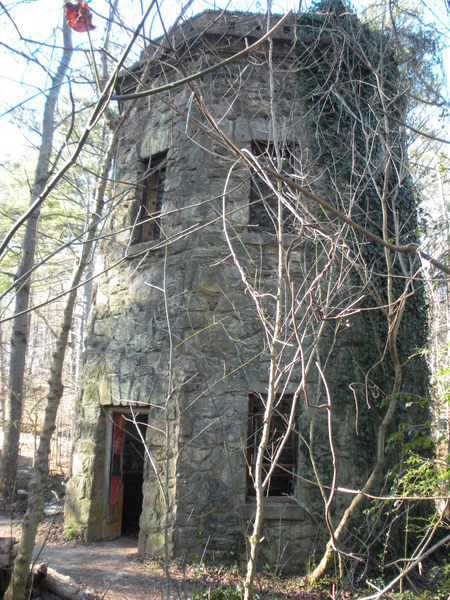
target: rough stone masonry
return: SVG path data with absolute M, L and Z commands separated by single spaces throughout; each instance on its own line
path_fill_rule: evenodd
M 254 509 L 251 473 L 269 381 L 270 337 L 273 330 L 278 262 L 276 182 L 259 177 L 244 160 L 237 158 L 214 131 L 193 94 L 194 87 L 221 130 L 241 151 L 278 167 L 318 193 L 329 195 L 321 157 L 314 150 L 314 131 L 299 82 L 295 23 L 293 18 L 273 35 L 271 57 L 268 43 L 255 52 L 189 85 L 139 100 L 123 133 L 116 163 L 113 209 L 100 250 L 101 261 L 85 354 L 83 382 L 75 419 L 72 470 L 66 504 L 66 525 L 82 533 L 87 541 L 119 536 L 124 529 L 128 513 L 137 512 L 140 552 L 161 556 L 167 543 L 171 556 L 189 559 L 207 556 L 233 560 L 245 557 L 245 542 Z M 277 347 L 277 407 L 272 427 L 266 470 L 287 424 L 290 403 L 299 391 L 295 422 L 267 491 L 262 548 L 262 560 L 290 567 L 304 565 L 328 537 L 323 519 L 324 503 L 315 476 L 329 486 L 332 472 L 326 412 L 313 407 L 327 402 L 326 388 L 314 363 L 320 360 L 334 406 L 333 437 L 339 466 L 338 485 L 358 488 L 369 473 L 375 449 L 375 427 L 368 417 L 356 431 L 356 403 L 366 406 L 364 365 L 376 363 L 384 349 L 375 340 L 371 320 L 355 311 L 342 319 L 326 319 L 327 308 L 355 295 L 355 280 L 330 266 L 332 244 L 304 225 L 317 210 L 303 198 L 283 188 L 283 193 L 297 212 L 282 210 L 285 219 L 282 335 Z M 171 32 L 168 39 L 153 43 L 137 65 L 121 75 L 120 93 L 133 92 L 147 66 L 147 87 L 159 86 L 222 61 L 261 36 L 267 24 L 260 15 L 206 12 Z M 349 499 L 338 494 L 332 506 L 332 517 L 338 519 Z M 132 454 L 134 447 L 139 447 L 142 461 Z M 140 423 L 145 449 L 134 421 Z M 268 75 L 272 61 L 273 90 Z M 134 489 L 142 485 L 142 496 Z

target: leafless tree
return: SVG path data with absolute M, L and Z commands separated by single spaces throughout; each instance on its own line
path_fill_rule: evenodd
M 221 128 L 220 118 L 203 98 L 200 79 L 213 70 L 186 74 L 174 48 L 167 42 L 180 79 L 163 87 L 140 90 L 121 99 L 128 102 L 187 84 L 204 122 L 185 112 L 184 117 L 207 136 L 253 180 L 256 192 L 252 202 L 263 207 L 277 247 L 270 264 L 270 281 L 261 281 L 256 270 L 236 247 L 229 203 L 230 178 L 224 184 L 222 210 L 223 233 L 229 250 L 228 264 L 237 270 L 260 323 L 265 351 L 268 357 L 267 396 L 255 399 L 262 404 L 262 423 L 251 471 L 257 506 L 248 540 L 249 554 L 244 589 L 245 599 L 251 599 L 261 540 L 265 500 L 285 446 L 295 431 L 309 464 L 309 472 L 295 475 L 305 477 L 323 503 L 323 528 L 328 539 L 322 559 L 310 576 L 311 582 L 321 578 L 337 555 L 342 576 L 345 558 L 362 562 L 369 559 L 352 537 L 349 526 L 368 497 L 377 497 L 386 483 L 386 447 L 397 422 L 408 417 L 401 405 L 415 379 L 409 356 L 425 341 L 419 329 L 423 304 L 423 277 L 419 256 L 448 276 L 448 256 L 431 257 L 421 248 L 416 234 L 415 195 L 407 154 L 409 134 L 418 130 L 409 118 L 420 94 L 431 103 L 429 83 L 418 59 L 434 41 L 401 23 L 395 3 L 388 3 L 375 29 L 360 23 L 343 2 L 322 2 L 314 12 L 299 16 L 299 36 L 293 70 L 299 73 L 304 103 L 312 125 L 308 135 L 311 155 L 305 161 L 300 150 L 291 149 L 281 127 L 282 116 L 274 93 L 276 73 L 270 34 L 257 44 L 267 43 L 267 66 L 270 94 L 270 135 L 266 146 L 242 150 Z M 121 121 L 106 113 L 114 132 L 97 191 L 97 205 L 70 286 L 51 371 L 47 408 L 19 553 L 8 598 L 22 598 L 43 503 L 43 483 L 47 474 L 49 445 L 62 392 L 61 374 L 76 294 L 89 259 L 105 197 L 105 187 Z M 348 331 L 362 327 L 363 322 L 374 338 L 374 354 L 354 360 L 356 373 L 343 382 L 352 405 L 344 408 L 355 420 L 355 440 L 364 422 L 375 441 L 366 455 L 373 460 L 359 472 L 360 487 L 348 490 L 336 448 L 339 436 L 344 434 L 337 415 L 344 405 L 332 380 L 336 373 L 337 347 L 355 343 Z M 167 458 L 170 442 L 173 355 L 169 350 L 169 377 L 163 424 Z M 98 121 L 112 93 L 113 77 L 105 77 L 101 95 L 86 129 L 87 135 Z M 442 544 L 429 545 L 437 529 L 436 520 L 412 559 L 414 563 Z M 282 415 L 284 430 L 274 441 L 272 423 L 279 417 L 283 401 L 290 403 Z M 54 185 L 79 157 L 76 150 L 50 185 Z M 168 486 L 169 464 L 158 474 L 163 496 Z M 223 68 L 253 51 L 253 46 L 214 67 Z M 159 288 L 164 298 L 169 335 L 171 326 L 165 280 Z M 329 461 L 329 474 L 325 477 L 318 466 L 319 454 Z M 167 597 L 171 588 L 168 574 L 169 542 L 165 537 Z M 10 430 L 18 435 L 20 416 L 16 411 Z M 165 502 L 166 534 L 170 526 L 171 505 Z M 35 212 L 47 193 L 40 188 L 33 197 L 40 196 Z M 28 302 L 17 309 L 26 320 Z M 310 253 L 301 261 L 298 256 L 307 245 Z M 300 428 L 298 411 L 309 418 Z M 141 76 L 142 87 L 147 87 L 146 70 Z M 419 414 L 420 399 L 412 398 Z M 28 214 L 19 221 L 30 223 Z M 419 389 L 424 378 L 417 377 Z M 395 497 L 387 493 L 388 503 Z
M 21 262 L 16 277 L 15 317 L 12 332 L 9 374 L 7 415 L 5 419 L 4 438 L 0 469 L 0 477 L 4 497 L 10 493 L 16 477 L 22 414 L 24 373 L 28 336 L 28 317 L 27 312 L 30 294 L 30 280 L 28 274 L 34 263 L 37 229 L 41 210 L 37 207 L 28 218 L 22 248 Z M 70 61 L 72 53 L 71 33 L 69 27 L 63 26 L 63 50 L 60 62 L 47 96 L 43 118 L 41 147 L 30 197 L 30 205 L 32 205 L 45 187 L 51 172 L 52 164 L 53 139 L 55 128 L 55 114 L 57 101 Z

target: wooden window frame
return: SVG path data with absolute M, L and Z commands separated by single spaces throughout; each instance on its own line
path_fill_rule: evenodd
M 295 481 L 298 464 L 298 434 L 294 425 L 294 429 L 289 435 L 279 461 L 272 474 L 265 495 L 272 500 L 288 500 L 294 495 Z M 255 497 L 255 492 L 253 482 L 253 476 L 259 436 L 262 426 L 264 411 L 264 405 L 267 399 L 267 394 L 249 393 L 248 416 L 247 461 L 247 475 L 246 498 L 251 499 Z M 263 470 L 267 473 L 271 464 L 270 455 L 274 456 L 280 440 L 284 436 L 285 428 L 278 432 L 276 427 L 282 422 L 288 423 L 293 396 L 285 393 L 282 398 L 276 400 L 270 428 L 269 451 L 270 452 L 263 464 Z
M 157 240 L 160 238 L 161 224 L 161 213 L 165 192 L 167 151 L 158 154 L 152 155 L 149 159 L 142 161 L 143 167 L 143 178 L 140 185 L 140 204 L 134 243 L 138 243 Z

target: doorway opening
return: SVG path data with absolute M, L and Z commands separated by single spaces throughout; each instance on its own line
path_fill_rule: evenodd
M 139 533 L 139 522 L 142 511 L 143 499 L 142 487 L 144 478 L 145 458 L 145 448 L 144 443 L 148 421 L 148 411 L 134 412 L 134 419 L 131 412 L 113 410 L 109 414 L 107 435 L 109 439 L 109 459 L 106 464 L 108 487 L 105 491 L 107 495 L 104 509 L 103 530 L 102 539 L 114 539 L 122 535 L 134 536 Z
M 136 418 L 136 424 L 132 420 L 124 419 L 124 434 L 122 468 L 122 479 L 123 493 L 121 527 L 121 535 L 137 535 L 139 532 L 139 520 L 142 512 L 143 494 L 142 489 L 144 476 L 145 448 L 142 439 L 145 439 L 148 414 L 139 414 Z M 142 437 L 137 430 L 136 425 L 139 427 Z

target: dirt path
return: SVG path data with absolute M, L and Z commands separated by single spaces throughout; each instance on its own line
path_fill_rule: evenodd
M 69 575 L 79 584 L 88 589 L 100 599 L 111 600 L 159 600 L 165 597 L 165 577 L 163 569 L 158 563 L 147 558 L 137 557 L 137 538 L 125 537 L 113 541 L 87 544 L 75 541 L 66 541 L 62 515 L 64 491 L 64 482 L 68 469 L 68 460 L 63 464 L 51 464 L 53 476 L 49 484 L 45 507 L 46 516 L 41 528 L 37 550 L 41 548 L 43 539 L 47 540 L 39 554 L 36 562 L 46 562 L 48 566 L 65 575 Z M 22 433 L 17 486 L 17 496 L 10 513 L 0 512 L 0 537 L 12 536 L 19 540 L 21 520 L 25 510 L 28 485 L 32 473 L 31 468 L 34 444 L 34 437 L 30 434 Z M 199 588 L 192 580 L 185 585 L 183 572 L 175 564 L 171 569 L 171 598 L 188 597 L 194 587 Z M 3 434 L 0 428 L 0 447 Z M 60 457 L 61 451 L 55 453 Z
M 62 512 L 55 515 L 47 516 L 41 528 L 37 550 L 41 548 L 43 539 L 47 540 L 37 558 L 36 563 L 44 562 L 61 574 L 70 576 L 80 585 L 100 600 L 162 600 L 166 598 L 165 589 L 165 575 L 161 564 L 150 558 L 137 555 L 137 537 L 123 537 L 113 541 L 86 544 L 79 541 L 67 541 L 64 532 Z M 234 589 L 242 582 L 243 574 L 231 566 L 218 565 L 209 567 L 196 564 L 186 565 L 183 569 L 175 560 L 170 567 L 171 586 L 170 591 L 170 598 L 176 600 L 191 598 L 194 591 L 198 594 L 205 590 L 218 587 Z M 329 584 L 313 590 L 306 587 L 298 576 L 286 579 L 278 579 L 274 583 L 273 574 L 259 575 L 255 583 L 257 592 L 260 598 L 288 598 L 292 600 L 328 600 L 337 597 Z M 17 512 L 13 520 L 9 515 L 0 512 L 0 536 L 12 535 L 18 539 L 20 535 L 20 516 Z M 351 598 L 352 594 L 340 597 Z
M 59 523 L 50 524 L 48 533 L 49 540 L 40 551 L 36 562 L 45 562 L 52 568 L 65 575 L 69 575 L 79 584 L 88 589 L 100 598 L 107 600 L 158 600 L 165 596 L 164 587 L 164 574 L 162 569 L 156 562 L 142 559 L 137 554 L 137 539 L 125 537 L 109 542 L 102 542 L 86 544 L 80 542 L 54 541 L 55 533 L 52 528 L 59 528 Z M 0 513 L 0 536 L 14 535 L 18 540 L 20 528 L 20 521 Z M 36 549 L 42 547 L 42 535 Z M 60 539 L 60 532 L 56 532 L 56 537 Z M 174 586 L 181 584 L 175 580 Z M 179 597 L 174 592 L 171 597 Z
M 163 574 L 157 566 L 138 561 L 136 545 L 136 540 L 125 538 L 120 539 L 109 542 L 60 546 L 51 545 L 45 546 L 38 560 L 43 561 L 61 573 L 71 576 L 76 582 L 88 588 L 94 592 L 101 598 L 113 600 L 125 599 L 130 600 L 154 599 L 163 597 L 163 587 L 164 583 Z

